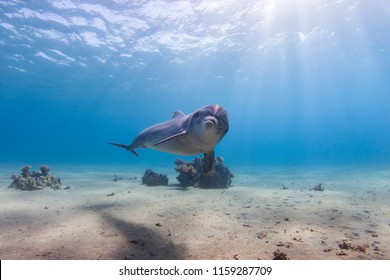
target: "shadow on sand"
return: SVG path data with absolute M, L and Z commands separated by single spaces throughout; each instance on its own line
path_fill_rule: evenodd
M 104 223 L 116 231 L 120 233 L 118 237 L 119 238 L 125 239 L 125 245 L 111 254 L 111 259 L 147 260 L 159 259 L 166 260 L 170 260 L 185 259 L 186 253 L 187 251 L 184 245 L 174 243 L 170 234 L 159 232 L 156 230 L 116 217 L 109 213 L 112 205 L 108 204 L 103 204 L 99 205 L 95 205 L 86 209 L 91 210 L 100 215 Z

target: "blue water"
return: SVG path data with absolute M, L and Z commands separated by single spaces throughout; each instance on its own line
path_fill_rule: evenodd
M 144 127 L 170 119 L 176 109 L 189 113 L 202 106 L 217 103 L 229 112 L 230 130 L 216 148 L 216 153 L 224 157 L 228 166 L 263 165 L 321 165 L 390 163 L 390 1 L 317 0 L 273 1 L 99 1 L 36 1 L 2 0 L 0 5 L 0 159 L 1 163 L 16 162 L 25 164 L 44 163 L 144 164 L 154 166 L 173 163 L 177 156 L 145 149 L 139 150 L 140 159 L 123 150 L 108 145 L 109 141 L 129 143 Z

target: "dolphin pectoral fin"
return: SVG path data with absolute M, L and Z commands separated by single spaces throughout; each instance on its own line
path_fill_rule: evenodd
M 214 160 L 215 156 L 214 154 L 214 150 L 204 153 L 204 162 L 203 171 L 204 173 L 208 173 L 212 168 L 214 164 Z
M 109 144 L 119 147 L 123 148 L 129 151 L 135 155 L 135 156 L 139 157 L 139 155 L 133 150 L 135 149 L 131 149 L 129 145 L 120 144 L 111 142 L 109 142 Z
M 185 130 L 181 132 L 170 136 L 163 139 L 153 144 L 153 146 L 157 146 L 165 142 L 173 139 L 177 137 L 182 136 L 187 134 L 187 131 Z

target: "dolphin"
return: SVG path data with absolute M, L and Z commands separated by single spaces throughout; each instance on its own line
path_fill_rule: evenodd
M 204 153 L 204 173 L 210 171 L 214 163 L 214 148 L 225 135 L 228 132 L 229 124 L 227 112 L 220 105 L 207 105 L 187 115 L 180 111 L 175 111 L 172 119 L 168 121 L 156 124 L 141 131 L 129 145 L 121 144 L 110 142 L 109 144 L 123 148 L 138 156 L 134 149 L 139 148 L 148 148 L 179 155 L 194 155 Z

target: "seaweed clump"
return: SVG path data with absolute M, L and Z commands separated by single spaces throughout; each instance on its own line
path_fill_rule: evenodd
M 195 157 L 195 159 L 189 162 L 178 159 L 175 162 L 176 166 L 175 170 L 180 173 L 178 174 L 177 179 L 180 183 L 181 186 L 185 187 L 192 186 L 202 188 L 226 188 L 231 185 L 233 175 L 229 169 L 223 165 L 223 157 L 217 157 L 212 168 L 209 172 L 205 173 L 203 172 L 204 168 L 204 161 L 202 157 Z
M 152 169 L 147 169 L 144 174 L 142 178 L 142 184 L 144 184 L 148 186 L 155 186 L 164 185 L 168 185 L 168 179 L 167 175 L 161 174 L 158 173 L 151 170 Z
M 49 172 L 50 168 L 48 166 L 44 165 L 39 166 L 41 172 L 35 171 L 30 172 L 31 166 L 27 165 L 21 168 L 21 174 L 14 174 L 10 177 L 13 181 L 9 186 L 9 188 L 13 188 L 23 190 L 30 190 L 28 191 L 37 190 L 41 190 L 45 187 L 50 187 L 56 190 L 61 189 L 61 182 L 60 178 L 50 175 Z

